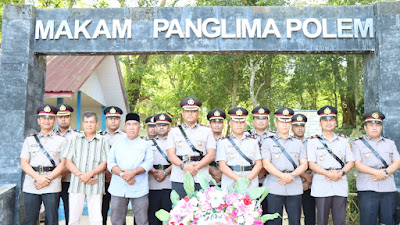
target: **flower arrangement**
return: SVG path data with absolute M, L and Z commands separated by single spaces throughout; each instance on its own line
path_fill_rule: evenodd
M 262 225 L 268 220 L 274 219 L 280 216 L 279 213 L 262 215 L 262 209 L 260 204 L 268 194 L 268 190 L 264 187 L 255 188 L 245 193 L 246 188 L 249 186 L 250 182 L 247 178 L 242 178 L 237 181 L 234 188 L 221 189 L 210 175 L 206 174 L 198 174 L 199 182 L 202 188 L 200 191 L 195 191 L 193 177 L 187 172 L 185 176 L 184 184 L 184 188 L 187 194 L 184 198 L 180 199 L 178 194 L 173 190 L 170 197 L 174 208 L 169 212 L 162 209 L 156 213 L 157 218 L 163 221 L 164 225 L 225 225 Z M 216 186 L 210 187 L 210 181 Z

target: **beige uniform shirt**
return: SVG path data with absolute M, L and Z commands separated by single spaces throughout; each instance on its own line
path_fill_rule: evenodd
M 29 164 L 33 167 L 41 166 L 46 167 L 50 167 L 54 166 L 42 151 L 39 146 L 39 145 L 32 134 L 25 139 L 20 157 L 21 158 L 29 159 Z M 41 143 L 50 156 L 54 161 L 57 167 L 61 160 L 60 155 L 61 151 L 64 149 L 67 143 L 67 139 L 63 137 L 59 136 L 52 132 L 48 135 L 44 136 L 40 131 L 37 135 Z M 58 177 L 51 181 L 50 185 L 38 190 L 34 187 L 35 179 L 29 175 L 25 174 L 23 186 L 23 192 L 34 194 L 38 194 L 51 193 L 61 192 L 61 176 Z M 52 172 L 44 172 L 44 176 L 50 173 Z
M 397 190 L 393 174 L 384 180 L 373 181 L 369 179 L 371 175 L 360 172 L 358 172 L 357 177 L 357 190 L 360 191 L 390 192 L 393 192 Z M 364 138 L 379 154 L 386 162 L 390 166 L 393 162 L 393 160 L 400 160 L 400 157 L 396 146 L 394 141 L 388 138 L 382 136 L 376 141 L 375 141 L 365 134 Z M 362 140 L 356 139 L 352 145 L 352 149 L 354 156 L 355 161 L 360 161 L 367 166 L 372 167 L 377 169 L 384 166 L 384 165 L 378 157 L 376 157 L 372 150 L 367 147 Z
M 270 159 L 272 164 L 280 171 L 294 171 L 294 167 L 282 151 L 280 147 L 275 143 L 271 137 L 265 139 L 261 148 L 261 152 L 262 158 Z M 263 184 L 266 188 L 270 189 L 269 193 L 277 195 L 286 196 L 301 195 L 303 192 L 302 181 L 300 177 L 296 177 L 294 181 L 290 183 L 285 185 L 281 185 L 277 182 L 280 178 L 271 174 L 268 174 Z M 292 136 L 288 136 L 288 138 L 283 138 L 278 134 L 273 135 L 276 139 L 291 157 L 296 165 L 299 166 L 301 159 L 307 159 L 306 150 L 304 146 L 300 140 Z
M 112 134 L 107 130 L 101 131 L 100 134 L 105 137 L 110 145 L 110 147 L 114 145 L 113 144 L 120 140 L 125 139 L 123 138 L 127 137 L 126 133 L 119 129 L 117 130 Z
M 315 173 L 312 181 L 311 196 L 318 197 L 340 196 L 344 197 L 348 197 L 348 183 L 346 175 L 342 177 L 339 181 L 327 181 L 324 175 L 319 174 Z M 308 139 L 307 147 L 307 151 L 308 161 L 317 163 L 320 166 L 325 169 L 332 168 L 336 168 L 340 169 L 341 167 L 340 163 L 326 150 L 321 142 L 316 137 L 312 137 Z M 322 138 L 335 155 L 337 155 L 345 164 L 351 161 L 355 161 L 349 145 L 348 138 L 340 135 L 335 134 L 331 142 L 324 137 L 323 133 L 321 136 Z
M 74 137 L 80 133 L 81 132 L 76 131 L 72 129 L 68 129 L 64 134 L 61 134 L 59 129 L 58 129 L 54 131 L 57 135 L 64 137 L 69 141 L 70 140 Z M 62 182 L 70 182 L 71 178 L 71 173 L 68 173 L 64 178 L 63 176 Z
M 149 174 L 148 176 L 149 184 L 149 188 L 150 190 L 154 190 L 171 189 L 171 186 L 170 175 L 169 175 L 161 182 L 156 181 L 153 175 Z M 153 165 L 166 165 L 167 169 L 169 164 L 170 166 L 170 164 L 159 151 L 155 145 L 154 144 L 152 140 L 149 140 L 149 143 L 151 143 L 151 149 L 153 152 L 153 159 L 154 157 Z M 166 157 L 167 155 L 167 146 L 166 148 L 167 143 L 167 139 L 165 139 L 157 137 L 154 139 L 159 147 L 164 153 Z
M 207 154 L 206 149 L 216 149 L 216 142 L 213 136 L 212 132 L 210 128 L 202 125 L 196 124 L 192 127 L 190 127 L 186 124 L 183 124 L 182 127 L 186 134 L 188 138 L 191 142 L 195 148 L 203 152 L 203 157 Z M 178 127 L 173 127 L 170 131 L 168 135 L 167 142 L 167 149 L 174 148 L 176 149 L 175 155 L 179 156 L 199 156 L 199 152 L 194 152 L 186 141 L 183 135 Z M 171 179 L 172 182 L 176 182 L 183 183 L 185 175 L 184 171 L 178 166 L 172 165 Z M 200 173 L 209 174 L 209 170 L 208 166 L 202 168 L 197 172 Z M 194 179 L 196 183 L 198 183 L 197 176 L 195 176 Z
M 240 155 L 235 148 L 226 137 L 218 142 L 218 150 L 216 156 L 216 161 L 226 161 L 228 166 L 251 166 L 251 164 Z M 253 165 L 255 164 L 256 160 L 260 160 L 261 158 L 259 147 L 257 140 L 251 135 L 244 135 L 241 139 L 237 138 L 233 133 L 230 136 L 239 149 L 252 161 Z M 221 181 L 221 188 L 233 187 L 235 185 L 235 181 L 224 174 L 222 174 Z M 259 186 L 258 176 L 256 176 L 251 182 L 247 190 L 247 191 Z M 246 177 L 251 171 L 244 171 L 238 172 L 234 171 L 238 176 L 242 177 Z

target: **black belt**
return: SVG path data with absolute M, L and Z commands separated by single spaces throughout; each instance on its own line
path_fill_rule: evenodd
M 330 167 L 332 168 L 324 168 L 324 169 L 329 171 L 334 170 L 342 170 L 342 168 L 336 168 Z
M 230 167 L 233 171 L 237 172 L 241 172 L 250 171 L 253 169 L 253 166 L 244 166 L 236 165 L 234 166 L 229 166 L 229 169 Z
M 182 160 L 185 164 L 186 163 L 193 161 L 199 161 L 204 157 L 200 156 L 190 156 L 186 155 L 184 156 L 178 156 L 178 158 Z
M 49 172 L 54 170 L 56 168 L 52 166 L 50 167 L 45 167 L 41 166 L 35 167 L 32 166 L 32 167 L 35 171 L 40 173 L 41 174 L 44 172 Z
M 292 173 L 294 171 L 292 170 L 284 170 L 280 172 L 284 173 Z
M 212 161 L 209 165 L 214 167 L 218 167 L 218 164 L 214 161 Z
M 162 170 L 166 169 L 171 165 L 163 165 L 159 164 L 157 165 L 153 165 L 153 168 L 158 170 Z
M 378 169 L 387 169 L 387 167 L 383 166 L 371 166 L 371 168 Z

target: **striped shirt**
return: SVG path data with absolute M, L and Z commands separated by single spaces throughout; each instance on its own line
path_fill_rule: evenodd
M 71 159 L 77 168 L 83 173 L 90 172 L 102 163 L 106 161 L 108 150 L 109 152 L 109 145 L 107 140 L 99 134 L 96 134 L 92 140 L 87 139 L 84 133 L 80 133 L 74 137 L 69 141 L 67 146 L 61 156 L 67 159 Z M 103 172 L 94 176 L 99 181 L 93 185 L 82 183 L 77 175 L 72 174 L 70 186 L 69 193 L 94 194 L 105 194 L 105 173 Z

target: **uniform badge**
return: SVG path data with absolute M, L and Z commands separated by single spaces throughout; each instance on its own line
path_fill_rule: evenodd
M 289 113 L 289 111 L 286 107 L 283 111 L 283 115 L 287 116 Z
M 51 109 L 47 104 L 45 108 L 44 107 L 44 112 L 48 113 L 52 110 Z
M 373 118 L 378 119 L 379 117 L 379 113 L 378 112 L 374 112 L 372 115 Z
M 36 155 L 36 153 L 34 152 L 32 152 L 32 157 L 35 157 Z
M 301 117 L 300 114 L 297 118 L 297 121 L 303 121 L 302 115 Z
M 230 154 L 229 157 L 230 159 L 234 159 L 234 155 L 232 154 Z
M 152 117 L 151 120 L 151 122 L 155 123 L 154 122 L 154 117 Z
M 194 99 L 190 98 L 188 101 L 189 106 L 190 105 L 193 105 L 194 103 Z
M 220 112 L 219 111 L 215 111 L 214 114 L 214 116 L 219 117 L 220 116 Z
M 161 114 L 159 118 L 161 120 L 165 120 L 165 118 L 164 114 Z
M 65 111 L 66 110 L 66 106 L 65 105 L 61 105 L 60 108 L 61 111 Z
M 259 114 L 264 114 L 265 112 L 266 111 L 262 108 L 261 107 L 258 111 Z
M 368 159 L 370 157 L 369 153 L 368 153 L 365 155 Z
M 52 154 L 54 155 L 53 156 L 55 157 L 59 154 L 56 152 Z
M 202 147 L 200 146 L 202 146 L 202 142 L 200 140 L 198 143 L 198 146 Z
M 116 109 L 115 108 L 111 108 L 109 112 L 112 114 L 115 114 L 116 113 Z
M 275 159 L 279 159 L 279 155 L 277 154 L 275 154 Z
M 328 107 L 324 110 L 324 114 L 328 115 L 332 112 L 331 111 Z
M 320 158 L 320 161 L 324 161 L 324 157 L 322 155 Z
M 241 116 L 243 113 L 244 112 L 240 109 L 239 108 L 236 112 L 237 117 L 238 116 Z
M 178 147 L 182 147 L 182 143 L 180 141 L 178 144 Z

